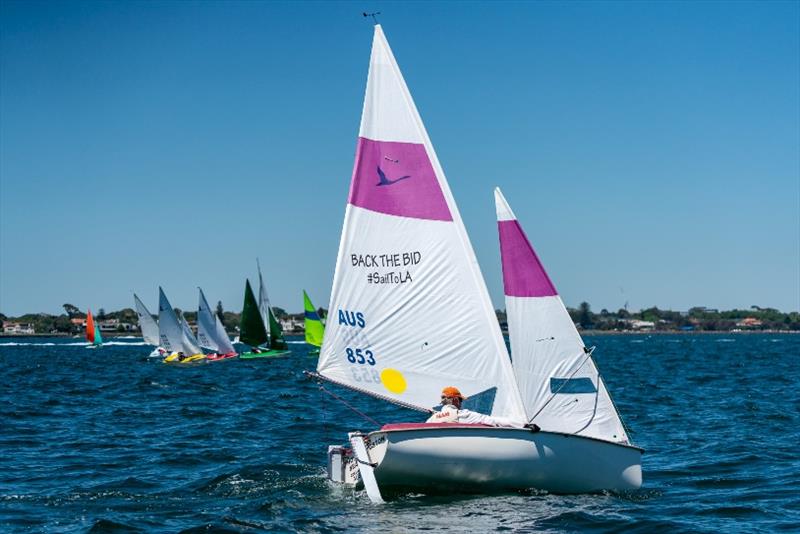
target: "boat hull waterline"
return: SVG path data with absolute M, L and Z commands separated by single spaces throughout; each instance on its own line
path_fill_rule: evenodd
M 269 358 L 280 357 L 288 355 L 292 351 L 286 350 L 264 350 L 263 352 L 255 353 L 251 352 L 247 352 L 239 354 L 239 359 L 250 359 Z
M 197 353 L 184 358 L 180 360 L 178 354 L 172 353 L 163 360 L 163 363 L 167 364 L 178 365 L 184 365 L 206 363 L 206 356 L 203 354 Z
M 366 435 L 370 461 L 375 465 L 374 474 L 380 488 L 455 489 L 465 492 L 475 491 L 537 489 L 560 494 L 593 493 L 605 490 L 620 491 L 639 489 L 642 483 L 641 457 L 643 451 L 636 447 L 573 435 L 542 431 L 534 433 L 529 430 L 445 423 L 441 424 L 406 424 L 386 425 L 380 430 Z M 345 457 L 344 482 L 357 483 L 358 469 L 354 460 Z
M 234 359 L 238 357 L 238 353 L 231 353 L 221 354 L 215 353 L 213 354 L 206 354 L 206 358 L 209 362 L 214 361 L 222 361 Z

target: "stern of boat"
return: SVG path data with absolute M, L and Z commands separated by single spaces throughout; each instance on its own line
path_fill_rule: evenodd
M 358 461 L 352 448 L 339 445 L 329 445 L 328 450 L 327 474 L 329 479 L 333 482 L 355 487 L 361 482 Z M 370 462 L 376 466 L 384 459 L 388 442 L 385 433 L 374 432 L 368 435 L 361 435 L 364 440 Z

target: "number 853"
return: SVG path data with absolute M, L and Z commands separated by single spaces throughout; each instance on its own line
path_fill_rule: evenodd
M 374 366 L 376 362 L 372 351 L 368 349 L 354 349 L 347 347 L 346 352 L 347 358 L 350 363 L 365 364 L 365 363 Z

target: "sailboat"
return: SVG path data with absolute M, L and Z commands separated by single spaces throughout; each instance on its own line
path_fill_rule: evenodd
M 305 339 L 306 343 L 316 348 L 309 351 L 308 355 L 318 355 L 321 347 L 324 335 L 324 325 L 317 311 L 313 305 L 305 290 L 303 290 L 304 306 L 304 313 Z
M 215 351 L 205 357 L 210 361 L 217 361 L 235 358 L 237 354 L 218 316 L 213 313 L 204 295 L 202 289 L 198 288 L 199 292 L 198 319 L 198 325 L 197 338 L 201 347 Z
M 268 303 L 262 279 L 259 302 L 257 302 L 248 278 L 246 282 L 243 310 L 240 320 L 240 342 L 252 346 L 251 350 L 240 354 L 240 359 L 266 358 L 282 356 L 290 353 L 288 346 L 283 339 L 281 328 Z
M 565 364 L 549 371 L 538 368 L 522 355 L 517 371 L 511 362 L 482 275 L 445 175 L 380 25 L 376 24 L 357 149 L 333 283 L 326 333 L 314 377 L 430 415 L 443 387 L 456 386 L 468 397 L 464 407 L 513 422 L 516 428 L 456 423 L 388 423 L 369 433 L 350 432 L 350 448 L 329 446 L 329 478 L 340 483 L 363 483 L 372 502 L 383 502 L 382 491 L 387 488 L 442 488 L 469 491 L 534 488 L 561 493 L 574 493 L 638 488 L 641 484 L 641 449 L 631 446 L 622 431 L 613 437 L 593 432 L 606 427 L 580 398 L 570 423 L 553 423 L 558 417 L 549 414 L 583 393 L 573 390 L 575 377 L 588 378 L 598 391 L 605 391 L 599 378 L 567 367 L 576 359 L 564 358 Z M 553 383 L 559 396 L 556 403 L 528 397 L 532 390 L 550 388 Z M 525 323 L 514 330 L 520 353 L 530 350 Z M 552 330 L 553 346 L 568 348 L 560 339 L 563 330 Z M 458 309 L 459 321 L 453 321 L 453 311 Z
M 288 345 L 283 337 L 282 329 L 278 320 L 271 306 L 260 267 L 260 262 L 257 258 L 257 266 L 259 278 L 259 296 L 258 307 L 264 323 L 268 327 L 267 332 L 269 339 L 268 343 L 270 350 L 277 351 L 284 351 L 289 354 Z
M 160 345 L 159 332 L 157 323 L 146 307 L 136 294 L 134 294 L 135 306 L 140 328 L 144 342 L 155 347 L 148 357 L 155 357 L 164 356 L 166 351 Z
M 92 344 L 86 347 L 88 348 L 98 348 L 102 346 L 103 340 L 99 326 L 96 327 L 90 308 L 87 313 L 86 326 L 86 340 Z
M 160 345 L 171 353 L 163 361 L 167 363 L 180 365 L 198 363 L 205 359 L 205 355 L 203 354 L 182 315 L 178 316 L 169 302 L 162 288 L 159 287 L 159 331 Z

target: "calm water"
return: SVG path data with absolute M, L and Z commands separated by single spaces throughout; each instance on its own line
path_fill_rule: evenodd
M 294 357 L 269 361 L 228 361 L 191 368 L 175 368 L 146 357 L 150 349 L 133 339 L 120 339 L 99 350 L 87 350 L 75 340 L 0 339 L 0 360 L 4 374 L 0 389 L 0 530 L 28 532 L 237 532 L 302 531 L 315 532 L 508 531 L 575 532 L 598 531 L 669 532 L 799 531 L 800 523 L 800 336 L 767 335 L 629 336 L 589 338 L 586 343 L 598 345 L 597 361 L 637 444 L 645 448 L 643 489 L 627 494 L 561 496 L 530 492 L 496 496 L 428 497 L 411 493 L 381 507 L 371 506 L 365 494 L 328 484 L 324 470 L 326 445 L 345 441 L 347 430 L 369 430 L 373 427 L 302 377 L 302 370 L 316 366 L 302 343 L 293 344 Z M 420 415 L 337 389 L 338 394 L 382 422 L 420 420 Z

